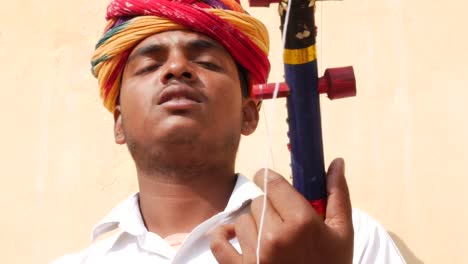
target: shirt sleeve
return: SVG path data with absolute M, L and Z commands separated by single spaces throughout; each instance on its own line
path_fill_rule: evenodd
M 404 264 L 406 263 L 404 259 L 401 255 L 398 249 L 384 228 L 375 220 L 368 215 L 357 209 L 353 209 L 354 242 L 354 247 L 353 264 L 373 264 L 377 263 L 382 264 Z

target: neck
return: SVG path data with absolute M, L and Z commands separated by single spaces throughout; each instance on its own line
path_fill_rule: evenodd
M 234 164 L 210 165 L 204 164 L 204 166 L 180 166 L 180 162 L 177 166 L 169 167 L 153 167 L 151 171 L 143 170 L 137 168 L 140 192 L 139 196 L 140 208 L 145 224 L 148 230 L 158 234 L 162 237 L 177 233 L 188 233 L 201 223 L 216 214 L 224 210 L 234 187 L 237 178 L 234 172 Z

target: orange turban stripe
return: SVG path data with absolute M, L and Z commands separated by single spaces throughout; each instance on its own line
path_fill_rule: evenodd
M 108 22 L 105 33 L 97 45 L 92 60 L 92 72 L 98 78 L 101 96 L 107 109 L 113 112 L 119 92 L 121 76 L 130 52 L 140 41 L 152 35 L 169 30 L 186 29 L 204 34 L 216 40 L 224 46 L 234 59 L 249 72 L 249 85 L 266 83 L 270 67 L 268 59 L 269 43 L 267 29 L 260 21 L 247 14 L 242 8 L 239 3 L 233 0 L 178 0 L 174 1 L 164 0 L 113 0 L 107 10 L 107 18 Z

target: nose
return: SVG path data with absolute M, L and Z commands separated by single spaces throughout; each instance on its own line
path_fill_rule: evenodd
M 185 56 L 182 52 L 175 52 L 170 55 L 166 64 L 167 65 L 164 69 L 163 73 L 161 75 L 161 82 L 165 84 L 174 79 L 177 79 L 183 81 L 190 81 L 194 80 L 195 76 L 194 72 L 189 60 Z

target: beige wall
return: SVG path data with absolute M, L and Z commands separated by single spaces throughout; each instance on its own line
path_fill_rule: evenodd
M 466 255 L 468 231 L 468 193 L 468 159 L 465 153 L 468 148 L 468 66 L 467 1 L 452 1 L 348 0 L 344 2 L 328 2 L 318 7 L 320 67 L 354 65 L 358 81 L 358 98 L 331 102 L 324 98 L 322 106 L 327 164 L 333 157 L 343 156 L 347 163 L 347 173 L 354 206 L 363 209 L 376 218 L 390 231 L 410 263 L 468 263 Z M 133 165 L 125 148 L 113 144 L 111 115 L 104 110 L 98 97 L 96 80 L 90 74 L 89 57 L 104 25 L 103 15 L 108 0 L 92 1 L 88 0 L 58 1 L 19 0 L 5 2 L 0 10 L 1 131 L 2 147 L 0 151 L 2 177 L 0 187 L 1 233 L 2 263 L 44 263 L 62 254 L 82 248 L 89 243 L 91 227 L 118 201 L 137 189 Z M 273 127 L 273 146 L 275 168 L 285 175 L 289 174 L 284 101 L 278 101 L 275 116 L 269 116 L 268 124 Z M 249 176 L 265 162 L 265 131 L 263 121 L 256 134 L 242 140 L 238 168 Z M 249 10 L 269 25 L 273 41 L 271 81 L 281 80 L 282 67 L 279 63 L 279 38 L 276 8 Z

